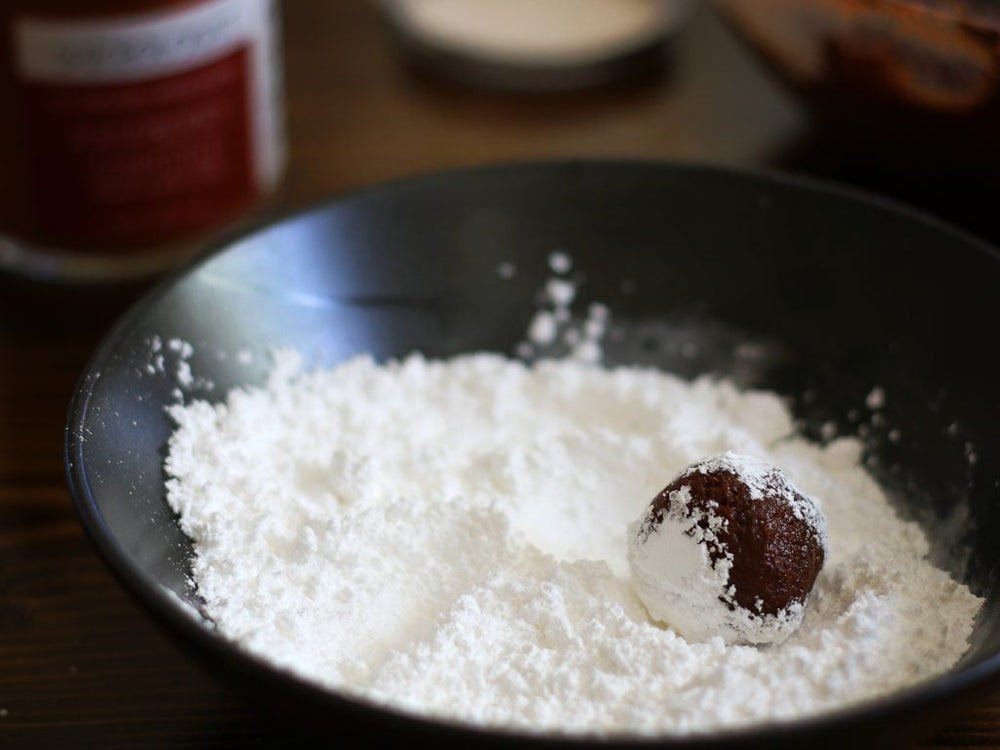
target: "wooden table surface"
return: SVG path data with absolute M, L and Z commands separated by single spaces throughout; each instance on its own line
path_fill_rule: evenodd
M 95 288 L 49 287 L 3 276 L 0 288 L 0 747 L 234 747 L 280 745 L 288 729 L 249 709 L 187 658 L 128 598 L 97 556 L 75 516 L 63 475 L 62 444 L 66 408 L 76 379 L 108 325 L 143 291 L 144 284 Z M 796 159 L 789 154 L 823 153 L 800 109 L 771 80 L 707 9 L 700 9 L 674 44 L 667 73 L 594 91 L 544 96 L 506 95 L 430 81 L 408 71 L 369 1 L 290 0 L 283 6 L 290 164 L 278 203 L 294 207 L 343 190 L 405 174 L 475 163 L 576 156 L 670 158 L 740 165 L 812 169 L 824 160 Z M 960 716 L 930 747 L 1000 748 L 1000 696 Z M 961 202 L 926 200 L 930 207 L 990 235 L 990 218 Z M 838 177 L 866 182 L 864 170 Z

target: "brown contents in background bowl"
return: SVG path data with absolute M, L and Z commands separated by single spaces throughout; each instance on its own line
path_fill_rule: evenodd
M 1000 121 L 1000 5 L 982 1 L 937 0 L 720 0 L 719 7 L 733 28 L 806 103 L 823 122 L 870 141 L 919 143 L 922 150 L 910 156 L 916 160 L 947 152 L 948 157 L 977 162 L 997 143 Z

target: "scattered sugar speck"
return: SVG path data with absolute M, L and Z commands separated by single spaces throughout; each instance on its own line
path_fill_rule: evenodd
M 594 339 L 601 337 L 605 331 L 606 324 L 604 320 L 589 317 L 584 324 L 585 335 L 589 338 Z
M 964 448 L 966 457 L 968 462 L 970 466 L 975 465 L 978 461 L 978 455 L 974 445 L 970 442 L 966 442 Z
M 173 352 L 179 353 L 180 357 L 183 359 L 189 358 L 193 354 L 194 350 L 191 343 L 178 338 L 173 338 L 168 341 L 168 349 Z
M 181 388 L 189 388 L 195 383 L 190 364 L 187 360 L 182 360 L 177 364 L 176 375 L 177 382 Z
M 542 310 L 535 314 L 529 325 L 528 332 L 528 336 L 531 341 L 540 345 L 548 345 L 555 341 L 558 331 L 558 325 L 554 314 L 548 311 Z
M 548 258 L 549 266 L 553 272 L 561 275 L 567 273 L 572 267 L 572 260 L 567 254 L 558 251 L 550 254 Z
M 603 352 L 599 344 L 591 340 L 585 339 L 577 343 L 573 348 L 570 356 L 572 360 L 583 363 L 594 364 L 601 362 Z
M 588 309 L 588 315 L 590 319 L 597 321 L 607 321 L 610 316 L 610 310 L 607 305 L 600 303 L 592 303 Z
M 876 386 L 870 391 L 865 400 L 866 405 L 869 409 L 876 410 L 880 409 L 885 405 L 886 397 L 885 391 L 881 386 Z
M 510 262 L 500 262 L 496 268 L 496 273 L 501 279 L 508 280 L 512 278 L 516 275 L 517 271 L 516 265 Z
M 553 303 L 558 306 L 565 306 L 570 304 L 575 297 L 576 291 L 576 285 L 568 281 L 552 278 L 546 284 L 546 294 Z

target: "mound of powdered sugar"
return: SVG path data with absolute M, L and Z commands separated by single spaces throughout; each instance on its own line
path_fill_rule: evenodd
M 218 406 L 199 401 L 171 410 L 178 426 L 169 443 L 168 498 L 195 544 L 194 575 L 207 612 L 223 633 L 247 649 L 316 682 L 408 710 L 481 724 L 565 732 L 687 733 L 803 716 L 881 695 L 948 670 L 964 653 L 981 600 L 927 561 L 928 542 L 918 526 L 900 519 L 860 463 L 861 443 L 850 438 L 817 445 L 796 437 L 788 410 L 777 396 L 706 378 L 688 382 L 658 371 L 634 368 L 605 369 L 568 360 L 544 361 L 532 366 L 487 353 L 431 362 L 417 355 L 383 365 L 363 356 L 323 371 L 298 373 L 295 355 L 280 355 L 267 387 L 234 391 Z M 692 644 L 649 618 L 629 584 L 626 529 L 670 478 L 701 457 L 726 451 L 755 456 L 782 468 L 800 490 L 822 500 L 830 550 L 800 628 L 778 646 L 725 645 L 719 637 Z

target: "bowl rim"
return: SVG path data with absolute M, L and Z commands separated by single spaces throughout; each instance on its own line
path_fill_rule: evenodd
M 587 747 L 597 743 L 614 748 L 636 748 L 654 745 L 692 747 L 769 742 L 783 743 L 830 734 L 848 724 L 870 724 L 921 713 L 924 707 L 966 697 L 1000 679 L 1000 650 L 970 664 L 958 665 L 935 677 L 876 698 L 800 718 L 764 722 L 688 734 L 657 734 L 533 731 L 502 726 L 474 724 L 385 705 L 360 695 L 322 685 L 275 665 L 225 637 L 178 596 L 134 565 L 103 517 L 89 483 L 84 451 L 87 440 L 84 430 L 94 390 L 119 341 L 157 303 L 188 276 L 259 232 L 381 193 L 504 172 L 535 171 L 665 170 L 680 175 L 693 174 L 719 180 L 733 180 L 819 194 L 886 212 L 949 235 L 976 251 L 1000 261 L 1000 250 L 976 236 L 928 212 L 864 189 L 781 170 L 718 165 L 692 161 L 639 158 L 579 158 L 504 161 L 414 173 L 337 192 L 294 209 L 268 213 L 251 223 L 223 233 L 198 254 L 159 280 L 120 316 L 102 338 L 77 381 L 67 410 L 63 447 L 64 472 L 76 513 L 96 551 L 122 587 L 173 637 L 178 647 L 192 647 L 261 681 L 270 683 L 289 696 L 340 711 L 349 711 L 418 732 L 446 733 L 456 739 L 496 741 L 550 747 Z

